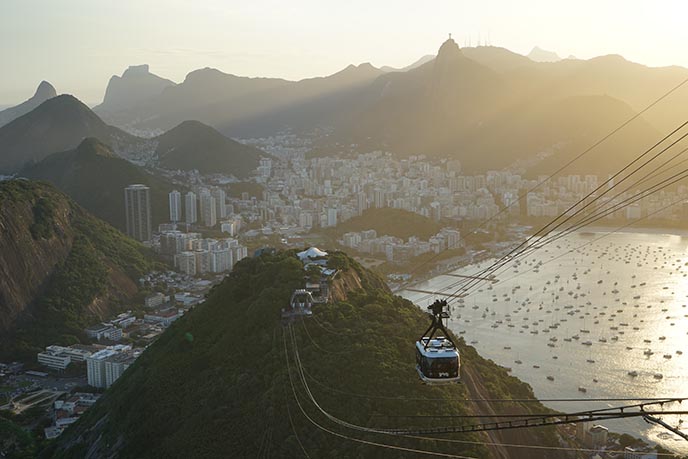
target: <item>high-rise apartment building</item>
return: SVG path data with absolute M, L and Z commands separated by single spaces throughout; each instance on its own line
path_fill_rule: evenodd
M 185 207 L 186 223 L 191 224 L 196 223 L 198 219 L 197 216 L 197 203 L 196 194 L 190 191 L 185 195 Z
M 218 187 L 217 189 L 213 190 L 212 195 L 214 197 L 216 206 L 216 219 L 224 219 L 227 217 L 226 200 L 226 192 Z
M 214 197 L 208 192 L 204 192 L 200 197 L 201 216 L 203 223 L 206 227 L 214 227 L 217 222 L 217 216 L 216 201 Z
M 169 203 L 170 221 L 175 223 L 182 221 L 182 213 L 181 194 L 178 190 L 174 190 L 169 193 Z
M 125 188 L 125 202 L 126 228 L 127 234 L 131 237 L 140 241 L 148 241 L 152 238 L 151 221 L 150 187 L 140 184 L 133 184 Z

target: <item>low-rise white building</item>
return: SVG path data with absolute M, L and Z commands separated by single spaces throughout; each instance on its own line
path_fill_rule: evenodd
M 37 357 L 37 361 L 41 364 L 55 370 L 62 371 L 66 369 L 71 362 L 83 361 L 93 353 L 76 345 L 67 347 L 52 345 L 47 347 L 44 352 L 38 353 Z

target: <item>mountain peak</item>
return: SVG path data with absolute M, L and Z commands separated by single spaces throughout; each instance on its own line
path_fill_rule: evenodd
M 54 113 L 53 110 L 70 110 L 70 113 L 80 113 L 89 118 L 98 118 L 86 105 L 73 95 L 69 94 L 61 94 L 46 101 L 38 107 L 45 111 L 45 112 Z
M 123 77 L 127 76 L 140 75 L 146 75 L 150 73 L 149 70 L 149 65 L 147 64 L 143 64 L 141 65 L 137 65 L 129 66 L 125 71 L 122 76 Z
M 57 95 L 55 88 L 51 84 L 46 81 L 42 81 L 38 86 L 34 94 L 31 98 L 20 104 L 0 112 L 0 127 L 1 127 L 22 116 L 28 113 L 46 101 L 53 98 Z
M 434 71 L 437 76 L 446 75 L 453 72 L 460 63 L 465 62 L 464 56 L 457 43 L 450 37 L 442 44 L 434 61 Z
M 555 52 L 542 49 L 537 46 L 535 46 L 527 56 L 530 60 L 537 62 L 557 62 L 562 60 Z
M 44 100 L 55 97 L 57 94 L 55 88 L 47 81 L 43 80 L 38 86 L 33 98 L 38 98 Z
M 443 43 L 439 49 L 437 56 L 438 59 L 452 59 L 463 55 L 457 43 L 450 37 Z
M 100 156 L 108 158 L 113 158 L 118 157 L 110 149 L 108 146 L 96 138 L 94 137 L 87 137 L 75 149 L 77 156 Z
M 98 112 L 114 112 L 126 110 L 141 104 L 159 95 L 168 87 L 176 85 L 173 81 L 163 78 L 152 73 L 150 73 L 148 64 L 142 64 L 129 66 L 122 74 L 121 76 L 113 75 L 108 83 L 102 104 L 94 109 Z

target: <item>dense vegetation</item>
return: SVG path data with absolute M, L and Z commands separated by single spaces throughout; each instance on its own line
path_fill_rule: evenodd
M 29 459 L 35 457 L 36 451 L 35 441 L 30 432 L 23 429 L 20 425 L 5 417 L 7 413 L 0 413 L 0 452 L 5 453 L 7 458 L 14 459 Z
M 54 205 L 47 199 L 43 197 L 38 199 L 33 208 L 34 221 L 30 228 L 30 231 L 34 239 L 44 238 L 45 239 L 49 238 L 52 234 L 53 221 L 54 215 Z
M 76 149 L 50 155 L 40 162 L 33 164 L 22 170 L 21 175 L 31 179 L 48 181 L 67 194 L 90 212 L 121 230 L 125 230 L 124 189 L 127 185 L 138 183 L 150 186 L 151 202 L 151 217 L 154 225 L 169 221 L 168 204 L 168 194 L 175 186 L 163 179 L 150 174 L 140 167 L 112 153 L 109 147 L 94 138 L 87 138 Z
M 161 166 L 168 169 L 197 170 L 204 174 L 220 173 L 233 175 L 239 178 L 247 178 L 258 168 L 260 156 L 269 157 L 272 156 L 256 148 L 235 141 L 224 136 L 211 127 L 197 121 L 185 121 L 179 125 L 156 138 L 158 145 L 156 150 Z
M 362 215 L 350 219 L 338 225 L 335 230 L 337 236 L 349 232 L 355 232 L 372 229 L 377 231 L 378 236 L 387 235 L 407 239 L 412 236 L 425 240 L 438 233 L 442 225 L 429 218 L 423 216 L 416 213 L 400 209 L 388 208 L 375 208 L 365 210 Z
M 6 199 L 5 205 L 26 203 L 32 206 L 33 221 L 28 224 L 36 243 L 49 244 L 58 234 L 71 240 L 71 245 L 65 258 L 60 261 L 45 282 L 45 286 L 20 319 L 14 331 L 7 336 L 2 336 L 0 358 L 34 360 L 36 352 L 49 344 L 71 344 L 82 340 L 85 327 L 93 323 L 97 315 L 89 309 L 94 300 L 106 301 L 109 296 L 123 302 L 127 295 L 120 290 L 120 284 L 110 278 L 128 277 L 127 282 L 132 285 L 144 273 L 158 267 L 151 253 L 139 243 L 128 238 L 106 223 L 88 214 L 76 204 L 49 186 L 25 180 L 4 181 L 0 186 L 0 199 Z M 59 211 L 67 221 L 66 226 L 62 219 L 59 228 L 55 213 Z M 8 253 L 0 256 L 14 256 Z
M 412 457 L 405 453 L 344 440 L 317 429 L 301 414 L 293 396 L 285 358 L 288 350 L 292 380 L 296 382 L 294 355 L 288 328 L 280 323 L 280 309 L 285 307 L 294 288 L 301 287 L 305 271 L 291 251 L 242 260 L 228 278 L 211 292 L 207 301 L 173 324 L 106 393 L 104 397 L 43 454 L 43 458 L 92 457 L 114 454 L 121 458 L 220 457 L 302 457 L 299 441 L 311 457 Z M 295 339 L 312 391 L 320 405 L 337 417 L 356 424 L 381 426 L 404 423 L 384 415 L 470 413 L 475 407 L 450 399 L 466 397 L 469 389 L 464 385 L 432 387 L 422 385 L 416 376 L 412 343 L 427 325 L 427 318 L 414 304 L 390 294 L 382 280 L 348 258 L 348 269 L 334 282 L 360 286 L 348 289 L 347 300 L 316 307 L 313 318 L 293 323 Z M 368 440 L 409 447 L 487 457 L 486 446 L 471 444 L 451 444 L 352 432 L 332 424 L 307 401 L 302 387 L 298 395 L 309 415 L 332 430 Z M 531 389 L 491 362 L 484 360 L 462 342 L 463 364 L 475 368 L 490 395 L 516 398 L 533 396 Z M 520 437 L 526 441 L 547 445 L 554 441 L 550 430 L 539 430 Z M 392 400 L 388 397 L 441 400 L 428 401 Z M 461 440 L 485 439 L 476 435 L 462 435 Z M 350 394 L 363 394 L 380 399 L 358 397 Z M 341 253 L 334 264 L 344 264 Z

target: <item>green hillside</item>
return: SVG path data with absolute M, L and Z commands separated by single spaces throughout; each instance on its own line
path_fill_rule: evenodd
M 16 173 L 27 165 L 41 160 L 50 154 L 75 148 L 84 138 L 95 137 L 117 149 L 127 149 L 141 140 L 119 129 L 106 124 L 83 103 L 71 95 L 64 94 L 47 100 L 29 112 L 0 127 L 0 171 L 4 173 Z
M 26 180 L 0 181 L 0 225 L 7 230 L 0 237 L 0 310 L 2 317 L 0 332 L 0 360 L 21 358 L 33 360 L 37 351 L 49 344 L 69 344 L 83 340 L 83 329 L 109 313 L 115 306 L 127 303 L 138 292 L 137 279 L 144 273 L 156 267 L 152 254 L 139 243 L 127 237 L 109 225 L 87 213 L 82 208 L 51 186 Z
M 291 343 L 289 328 L 280 324 L 280 309 L 287 304 L 293 289 L 302 285 L 304 270 L 292 251 L 242 260 L 229 277 L 210 293 L 207 301 L 173 324 L 84 416 L 41 455 L 52 458 L 94 458 L 98 457 L 149 458 L 302 457 L 305 450 L 309 457 L 419 457 L 415 454 L 350 441 L 318 429 L 303 416 L 295 402 L 290 382 L 295 384 L 298 397 L 309 416 L 329 430 L 368 441 L 477 457 L 489 457 L 492 453 L 486 446 L 474 444 L 450 444 L 351 431 L 331 422 L 309 402 L 295 372 L 295 349 L 299 354 L 312 393 L 322 407 L 336 417 L 358 425 L 388 426 L 405 422 L 384 415 L 473 413 L 484 408 L 456 400 L 479 392 L 485 396 L 522 398 L 534 396 L 529 386 L 508 375 L 504 369 L 478 356 L 474 349 L 460 342 L 465 374 L 472 384 L 433 387 L 420 384 L 415 369 L 413 343 L 428 324 L 427 316 L 411 303 L 391 294 L 380 279 L 348 258 L 338 257 L 341 266 L 349 266 L 332 285 L 338 302 L 314 307 L 314 317 L 293 324 L 296 346 Z M 498 440 L 547 445 L 557 442 L 551 429 L 540 429 L 490 437 Z M 487 440 L 487 435 L 462 435 L 460 440 Z M 518 413 L 527 409 L 514 403 L 508 407 Z M 521 457 L 545 457 L 541 451 Z M 373 397 L 355 397 L 351 393 Z M 531 405 L 535 411 L 544 407 Z
M 126 229 L 124 202 L 124 188 L 131 184 L 145 184 L 151 188 L 151 215 L 154 228 L 160 223 L 169 221 L 168 193 L 176 186 L 149 173 L 140 167 L 114 154 L 108 146 L 93 138 L 86 138 L 76 149 L 50 155 L 43 160 L 24 169 L 20 174 L 31 179 L 48 181 L 67 194 L 94 215 L 106 221 L 122 231 Z
M 260 156 L 270 157 L 272 156 L 256 148 L 235 141 L 224 136 L 211 127 L 197 121 L 185 121 L 155 139 L 158 143 L 156 150 L 161 166 L 168 169 L 195 170 L 205 174 L 216 173 L 231 174 L 239 178 L 247 178 L 258 168 Z

